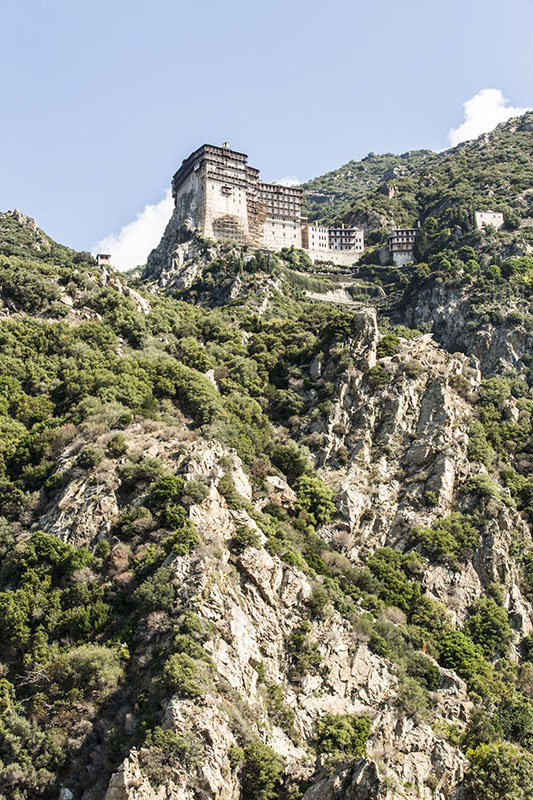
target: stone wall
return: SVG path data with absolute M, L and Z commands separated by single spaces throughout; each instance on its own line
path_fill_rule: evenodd
M 309 249 L 305 250 L 313 262 L 320 261 L 328 261 L 343 266 L 351 266 L 358 261 L 361 253 L 357 251 L 350 251 L 318 250 L 313 250 Z
M 392 253 L 392 257 L 393 263 L 397 266 L 404 266 L 414 261 L 413 251 L 398 251 Z
M 203 191 L 205 199 L 205 210 L 202 231 L 206 236 L 220 240 L 231 239 L 240 242 L 247 242 L 249 237 L 249 230 L 246 188 L 229 182 L 225 183 L 208 176 L 203 179 Z
M 288 247 L 293 246 L 297 248 L 302 248 L 302 227 L 299 222 L 285 221 L 268 217 L 265 221 L 263 229 L 263 246 L 268 249 L 278 250 L 284 247 Z
M 204 203 L 203 178 L 198 170 L 190 174 L 179 188 L 175 200 L 175 214 L 178 225 L 183 223 L 189 219 L 194 227 L 201 230 L 203 225 L 203 211 Z

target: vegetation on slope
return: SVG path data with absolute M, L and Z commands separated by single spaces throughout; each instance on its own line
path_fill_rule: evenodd
M 457 385 L 475 405 L 468 456 L 480 472 L 463 485 L 462 510 L 411 532 L 403 550 L 383 546 L 355 565 L 346 556 L 341 545 L 319 534 L 336 515 L 335 494 L 314 475 L 308 449 L 298 441 L 308 419 L 326 418 L 338 387 L 353 366 L 349 349 L 353 311 L 305 301 L 304 290 L 321 292 L 331 279 L 312 274 L 303 256 L 292 251 L 278 257 L 230 249 L 210 264 L 181 299 L 149 295 L 150 313 L 141 313 L 133 297 L 101 282 L 92 257 L 58 246 L 24 218 L 0 216 L 0 432 L 0 645 L 0 796 L 7 798 L 57 798 L 60 785 L 101 787 L 133 746 L 143 746 L 143 766 L 155 786 L 165 781 L 176 762 L 191 770 L 200 756 L 194 737 L 162 729 L 162 709 L 173 693 L 194 701 L 216 686 L 232 709 L 237 700 L 216 671 L 207 650 L 214 630 L 185 606 L 180 608 L 167 558 L 193 553 L 204 546 L 188 515 L 190 505 L 204 501 L 209 488 L 202 482 L 189 481 L 160 461 L 129 450 L 132 426 L 218 441 L 236 450 L 261 498 L 269 471 L 284 476 L 297 497 L 290 510 L 264 501 L 261 512 L 238 494 L 228 462 L 216 488 L 230 509 L 245 508 L 265 535 L 267 551 L 303 571 L 314 587 L 304 618 L 286 643 L 293 685 L 321 667 L 319 649 L 311 634 L 311 623 L 336 609 L 378 656 L 392 662 L 399 677 L 398 714 L 429 721 L 440 669 L 454 669 L 466 682 L 475 707 L 466 728 L 445 730 L 445 735 L 471 759 L 465 786 L 471 797 L 521 798 L 533 779 L 533 646 L 531 634 L 518 643 L 511 629 L 500 585 L 488 583 L 460 625 L 425 591 L 424 574 L 432 563 L 460 572 L 474 558 L 496 508 L 516 507 L 528 520 L 533 512 L 533 491 L 530 476 L 533 404 L 525 353 L 522 374 L 486 375 L 476 398 Z M 406 158 L 368 157 L 364 171 L 354 164 L 317 188 L 340 193 L 343 180 L 355 182 L 335 211 L 335 220 L 356 214 L 361 203 L 404 223 L 422 218 L 416 264 L 403 271 L 366 264 L 359 280 L 384 288 L 382 327 L 386 332 L 367 380 L 377 393 L 390 382 L 386 359 L 394 358 L 402 338 L 421 333 L 394 326 L 422 292 L 436 287 L 468 298 L 467 325 L 531 330 L 529 299 L 533 260 L 501 256 L 507 234 L 471 232 L 471 209 L 486 201 L 487 187 L 495 187 L 489 207 L 504 209 L 511 229 L 516 215 L 529 215 L 530 163 L 523 155 L 526 132 L 503 126 L 491 138 L 436 156 L 422 151 Z M 36 522 L 84 474 L 99 482 L 116 478 L 119 508 L 111 536 L 80 547 L 38 530 Z M 236 741 L 229 758 L 247 797 L 282 797 L 283 764 L 272 750 L 249 734 L 244 703 L 234 712 Z M 370 722 L 364 717 L 330 714 L 318 722 L 311 748 L 332 766 L 364 755 Z M 278 685 L 265 685 L 265 703 L 271 719 L 297 744 L 301 735 Z M 249 292 L 218 309 L 199 305 L 226 281 L 229 287 L 238 276 Z M 262 280 L 282 280 L 261 317 L 245 303 Z M 241 525 L 229 544 L 231 564 L 260 541 L 257 532 Z M 533 558 L 517 540 L 525 593 L 533 594 Z M 408 170 L 391 178 L 397 191 L 392 198 L 375 188 L 383 171 L 401 166 Z M 120 559 L 128 563 L 128 581 L 116 580 Z M 321 362 L 319 378 L 310 365 Z M 293 798 L 306 787 L 292 787 Z

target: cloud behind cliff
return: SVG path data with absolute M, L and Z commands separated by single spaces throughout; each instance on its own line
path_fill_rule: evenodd
M 289 187 L 301 186 L 301 182 L 297 177 L 292 175 L 289 175 L 282 178 L 276 180 L 275 183 L 282 186 Z
M 492 131 L 497 125 L 513 117 L 521 115 L 530 109 L 511 106 L 500 89 L 485 88 L 464 103 L 464 120 L 457 128 L 451 128 L 448 134 L 449 146 L 455 146 L 461 142 L 473 139 L 486 132 Z
M 136 219 L 126 225 L 117 233 L 109 234 L 96 243 L 92 249 L 93 253 L 109 253 L 111 257 L 111 262 L 114 267 L 121 270 L 126 270 L 145 263 L 149 253 L 159 242 L 172 213 L 173 203 L 170 190 L 168 190 L 164 198 L 156 204 L 146 205 L 142 211 L 138 213 Z

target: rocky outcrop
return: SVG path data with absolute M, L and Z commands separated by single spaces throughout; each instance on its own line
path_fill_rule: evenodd
M 232 562 L 227 548 L 236 529 L 244 524 L 255 529 L 263 542 L 264 538 L 246 509 L 230 509 L 216 486 L 230 460 L 232 478 L 241 496 L 253 502 L 254 492 L 236 455 L 218 443 L 198 439 L 180 444 L 178 458 L 168 443 L 162 441 L 157 455 L 174 461 L 183 476 L 206 483 L 210 489 L 206 499 L 190 508 L 190 514 L 206 545 L 191 556 L 169 556 L 165 565 L 171 568 L 178 591 L 178 607 L 187 608 L 209 623 L 215 634 L 204 646 L 214 666 L 216 678 L 211 692 L 195 701 L 174 696 L 166 707 L 163 726 L 193 739 L 203 755 L 199 763 L 185 770 L 177 764 L 162 787 L 151 784 L 143 764 L 143 752 L 132 751 L 110 781 L 105 800 L 163 800 L 190 800 L 197 796 L 219 800 L 237 800 L 238 782 L 227 753 L 235 741 L 230 721 L 237 713 L 254 738 L 261 738 L 281 756 L 293 778 L 304 777 L 313 784 L 305 798 L 414 798 L 449 797 L 446 792 L 459 781 L 466 760 L 458 751 L 437 737 L 426 723 L 399 719 L 396 704 L 398 678 L 394 666 L 370 650 L 364 637 L 354 636 L 352 625 L 331 607 L 326 615 L 312 620 L 309 635 L 320 651 L 321 667 L 300 675 L 287 657 L 287 641 L 308 614 L 308 603 L 314 588 L 302 570 L 267 552 L 260 544 L 247 548 Z M 367 749 L 370 757 L 329 778 L 314 769 L 314 758 L 307 748 L 315 734 L 316 720 L 327 714 L 367 714 L 372 720 L 372 732 Z M 468 705 L 465 684 L 450 671 L 443 671 L 442 689 L 435 691 L 432 706 L 435 718 L 466 720 Z M 285 703 L 294 711 L 293 735 L 270 720 L 267 698 L 260 671 L 267 685 L 279 686 Z M 371 363 L 376 339 L 371 317 L 356 330 L 360 342 L 366 342 L 366 363 Z M 290 491 L 277 476 L 270 476 L 270 483 L 288 504 L 293 500 Z M 428 783 L 431 774 L 441 794 L 432 795 Z
M 137 311 L 146 315 L 150 313 L 150 305 L 149 301 L 125 283 L 122 282 L 115 273 L 109 271 L 104 267 L 101 272 L 99 278 L 99 285 L 103 287 L 108 286 L 119 293 L 132 298 L 136 306 Z
M 149 255 L 142 277 L 149 282 L 167 290 L 181 291 L 190 287 L 206 265 L 216 257 L 217 251 L 215 243 L 205 239 L 191 225 L 183 224 L 175 210 L 159 244 Z
M 467 354 L 473 364 L 480 367 L 484 375 L 513 370 L 523 374 L 528 374 L 528 366 L 533 356 L 533 338 L 523 325 L 503 321 L 496 323 L 483 322 L 478 324 L 473 323 L 473 292 L 471 288 L 460 289 L 432 283 L 418 291 L 410 302 L 402 318 L 408 326 L 431 325 L 434 338 L 443 347 L 450 352 L 458 351 Z
M 353 335 L 349 343 L 354 365 L 340 385 L 328 415 L 310 420 L 302 431 L 302 441 L 320 441 L 320 448 L 313 450 L 316 465 L 322 478 L 336 490 L 338 515 L 334 525 L 321 532 L 332 540 L 344 535 L 346 555 L 355 563 L 381 546 L 408 547 L 409 533 L 415 527 L 428 526 L 462 506 L 464 513 L 471 513 L 475 507 L 461 493 L 461 488 L 468 477 L 479 469 L 468 460 L 469 427 L 472 416 L 471 401 L 481 381 L 481 372 L 467 356 L 457 353 L 452 355 L 438 345 L 431 334 L 403 341 L 397 354 L 379 360 L 389 382 L 378 384 L 369 377 L 369 369 L 376 364 L 376 348 L 380 339 L 374 311 L 354 314 Z M 510 531 L 519 530 L 525 541 L 531 541 L 528 527 L 517 513 L 499 501 L 492 501 L 494 506 L 486 509 L 486 524 L 479 547 L 472 560 L 459 569 L 437 564 L 428 564 L 424 573 L 424 585 L 429 595 L 445 604 L 458 623 L 464 620 L 468 608 L 489 582 L 503 583 L 506 588 L 506 603 L 517 630 L 523 635 L 529 631 L 531 606 L 516 587 L 520 584 L 520 565 L 511 557 L 512 541 Z M 426 502 L 429 492 L 435 499 L 435 504 Z
M 26 247 L 39 253 L 43 250 L 48 251 L 52 248 L 50 240 L 42 230 L 38 227 L 33 218 L 25 215 L 16 208 L 14 211 L 0 212 L 0 220 L 4 219 L 8 220 L 12 219 L 25 229 L 26 236 L 29 240 Z

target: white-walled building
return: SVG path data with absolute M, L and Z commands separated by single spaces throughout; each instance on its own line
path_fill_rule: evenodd
M 410 263 L 414 260 L 414 243 L 418 232 L 418 228 L 412 228 L 410 229 L 397 229 L 392 231 L 388 238 L 388 248 L 394 264 L 397 266 L 403 266 Z
M 361 229 L 343 227 L 329 228 L 312 225 L 302 215 L 303 189 L 259 181 L 259 170 L 247 165 L 247 155 L 230 150 L 229 144 L 225 143 L 222 147 L 204 145 L 186 158 L 172 179 L 172 190 L 179 223 L 189 221 L 205 236 L 220 240 L 229 239 L 256 247 L 274 250 L 292 246 L 305 249 L 313 260 L 319 259 L 345 265 L 352 265 L 364 250 L 364 235 Z
M 484 211 L 476 211 L 475 214 L 476 227 L 480 229 L 490 225 L 499 230 L 504 224 L 504 216 L 502 212 Z

